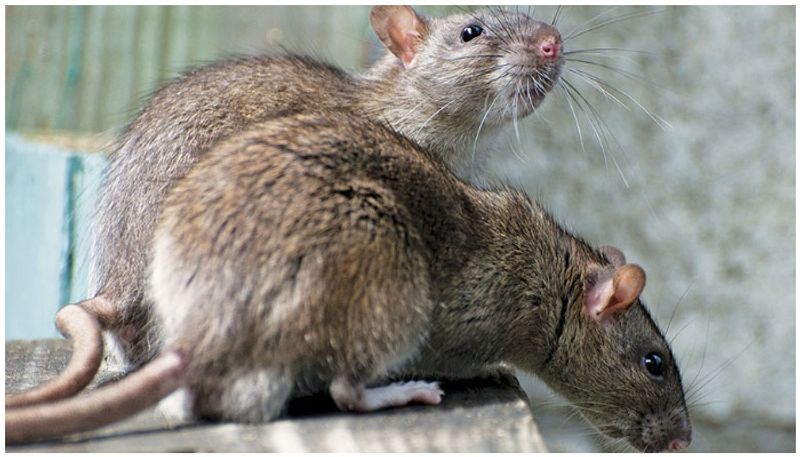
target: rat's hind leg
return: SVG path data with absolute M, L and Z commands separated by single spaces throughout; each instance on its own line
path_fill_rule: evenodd
M 256 368 L 245 371 L 236 371 L 203 386 L 195 391 L 194 398 L 196 411 L 201 416 L 221 419 L 244 423 L 262 423 L 275 418 L 281 413 L 294 387 L 293 377 L 286 371 L 275 368 Z
M 193 415 L 192 411 L 194 402 L 194 396 L 188 388 L 184 387 L 175 391 L 160 401 L 158 405 L 157 409 L 162 415 L 168 424 L 185 422 L 192 419 Z
M 325 290 L 327 297 L 343 297 L 342 302 L 330 304 L 327 323 L 335 325 L 346 343 L 339 346 L 340 350 L 329 355 L 333 367 L 329 391 L 339 409 L 364 412 L 413 403 L 435 405 L 440 403 L 443 393 L 437 383 L 417 381 L 396 383 L 384 386 L 367 387 L 405 369 L 415 359 L 427 338 L 433 307 L 424 266 L 424 260 L 415 255 L 414 251 L 398 249 L 402 244 L 401 240 L 383 239 L 384 245 L 372 240 L 371 250 L 357 251 L 349 256 L 337 256 L 339 282 L 330 277 L 331 287 Z M 342 272 L 349 270 L 361 274 L 342 280 Z
M 355 384 L 345 378 L 341 377 L 334 380 L 330 387 L 330 393 L 339 408 L 343 410 L 363 412 L 373 411 L 389 407 L 402 406 L 411 403 L 417 403 L 431 405 L 439 404 L 444 393 L 437 382 L 411 381 L 405 382 L 398 382 L 383 386 L 367 388 L 360 384 Z

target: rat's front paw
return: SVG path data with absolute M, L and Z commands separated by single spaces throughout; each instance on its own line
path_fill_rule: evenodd
M 411 403 L 420 403 L 430 405 L 440 404 L 444 393 L 437 382 L 411 381 L 394 383 L 384 386 L 367 388 L 347 385 L 341 381 L 335 381 L 331 387 L 331 394 L 341 410 L 365 412 L 373 411 L 389 407 L 402 406 Z
M 437 382 L 413 381 L 392 383 L 386 386 L 370 389 L 367 389 L 368 393 L 371 389 L 375 396 L 379 398 L 383 397 L 396 399 L 399 403 L 393 404 L 389 406 L 398 406 L 413 402 L 431 405 L 436 405 L 440 403 L 444 394 Z

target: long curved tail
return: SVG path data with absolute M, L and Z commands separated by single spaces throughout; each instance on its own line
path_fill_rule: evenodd
M 6 409 L 38 404 L 75 395 L 85 388 L 92 380 L 98 371 L 102 360 L 103 352 L 102 327 L 107 328 L 118 322 L 121 312 L 115 309 L 101 294 L 93 298 L 62 308 L 56 315 L 56 325 L 62 334 L 73 341 L 73 352 L 67 368 L 54 379 L 31 390 L 18 394 L 6 395 L 5 400 Z
M 5 429 L 7 445 L 60 437 L 64 435 L 92 430 L 130 416 L 154 404 L 181 386 L 186 367 L 186 361 L 182 355 L 176 351 L 166 351 L 140 369 L 117 382 L 82 395 L 47 404 L 43 404 L 6 410 Z

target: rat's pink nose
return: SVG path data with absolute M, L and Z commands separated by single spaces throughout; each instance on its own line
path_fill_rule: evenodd
M 688 446 L 688 442 L 680 438 L 676 438 L 669 442 L 667 449 L 670 452 L 678 452 L 684 450 Z
M 549 59 L 558 59 L 560 52 L 560 44 L 556 37 L 548 37 L 542 41 L 539 45 L 539 53 L 541 57 Z

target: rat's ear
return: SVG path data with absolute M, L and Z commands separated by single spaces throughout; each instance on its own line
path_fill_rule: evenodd
M 587 291 L 585 297 L 585 306 L 591 318 L 598 322 L 604 322 L 615 313 L 625 310 L 637 300 L 643 289 L 646 281 L 645 273 L 642 268 L 634 264 L 627 264 L 615 269 L 613 276 L 609 274 L 601 275 Z
M 427 34 L 427 24 L 424 18 L 416 13 L 410 6 L 404 6 L 379 5 L 372 8 L 370 15 L 370 23 L 379 38 L 389 50 L 403 62 L 406 67 L 410 66 L 417 53 L 417 47 Z
M 612 246 L 605 245 L 598 248 L 598 252 L 600 253 L 610 261 L 615 268 L 619 268 L 626 264 L 626 260 L 624 254 L 618 249 Z

